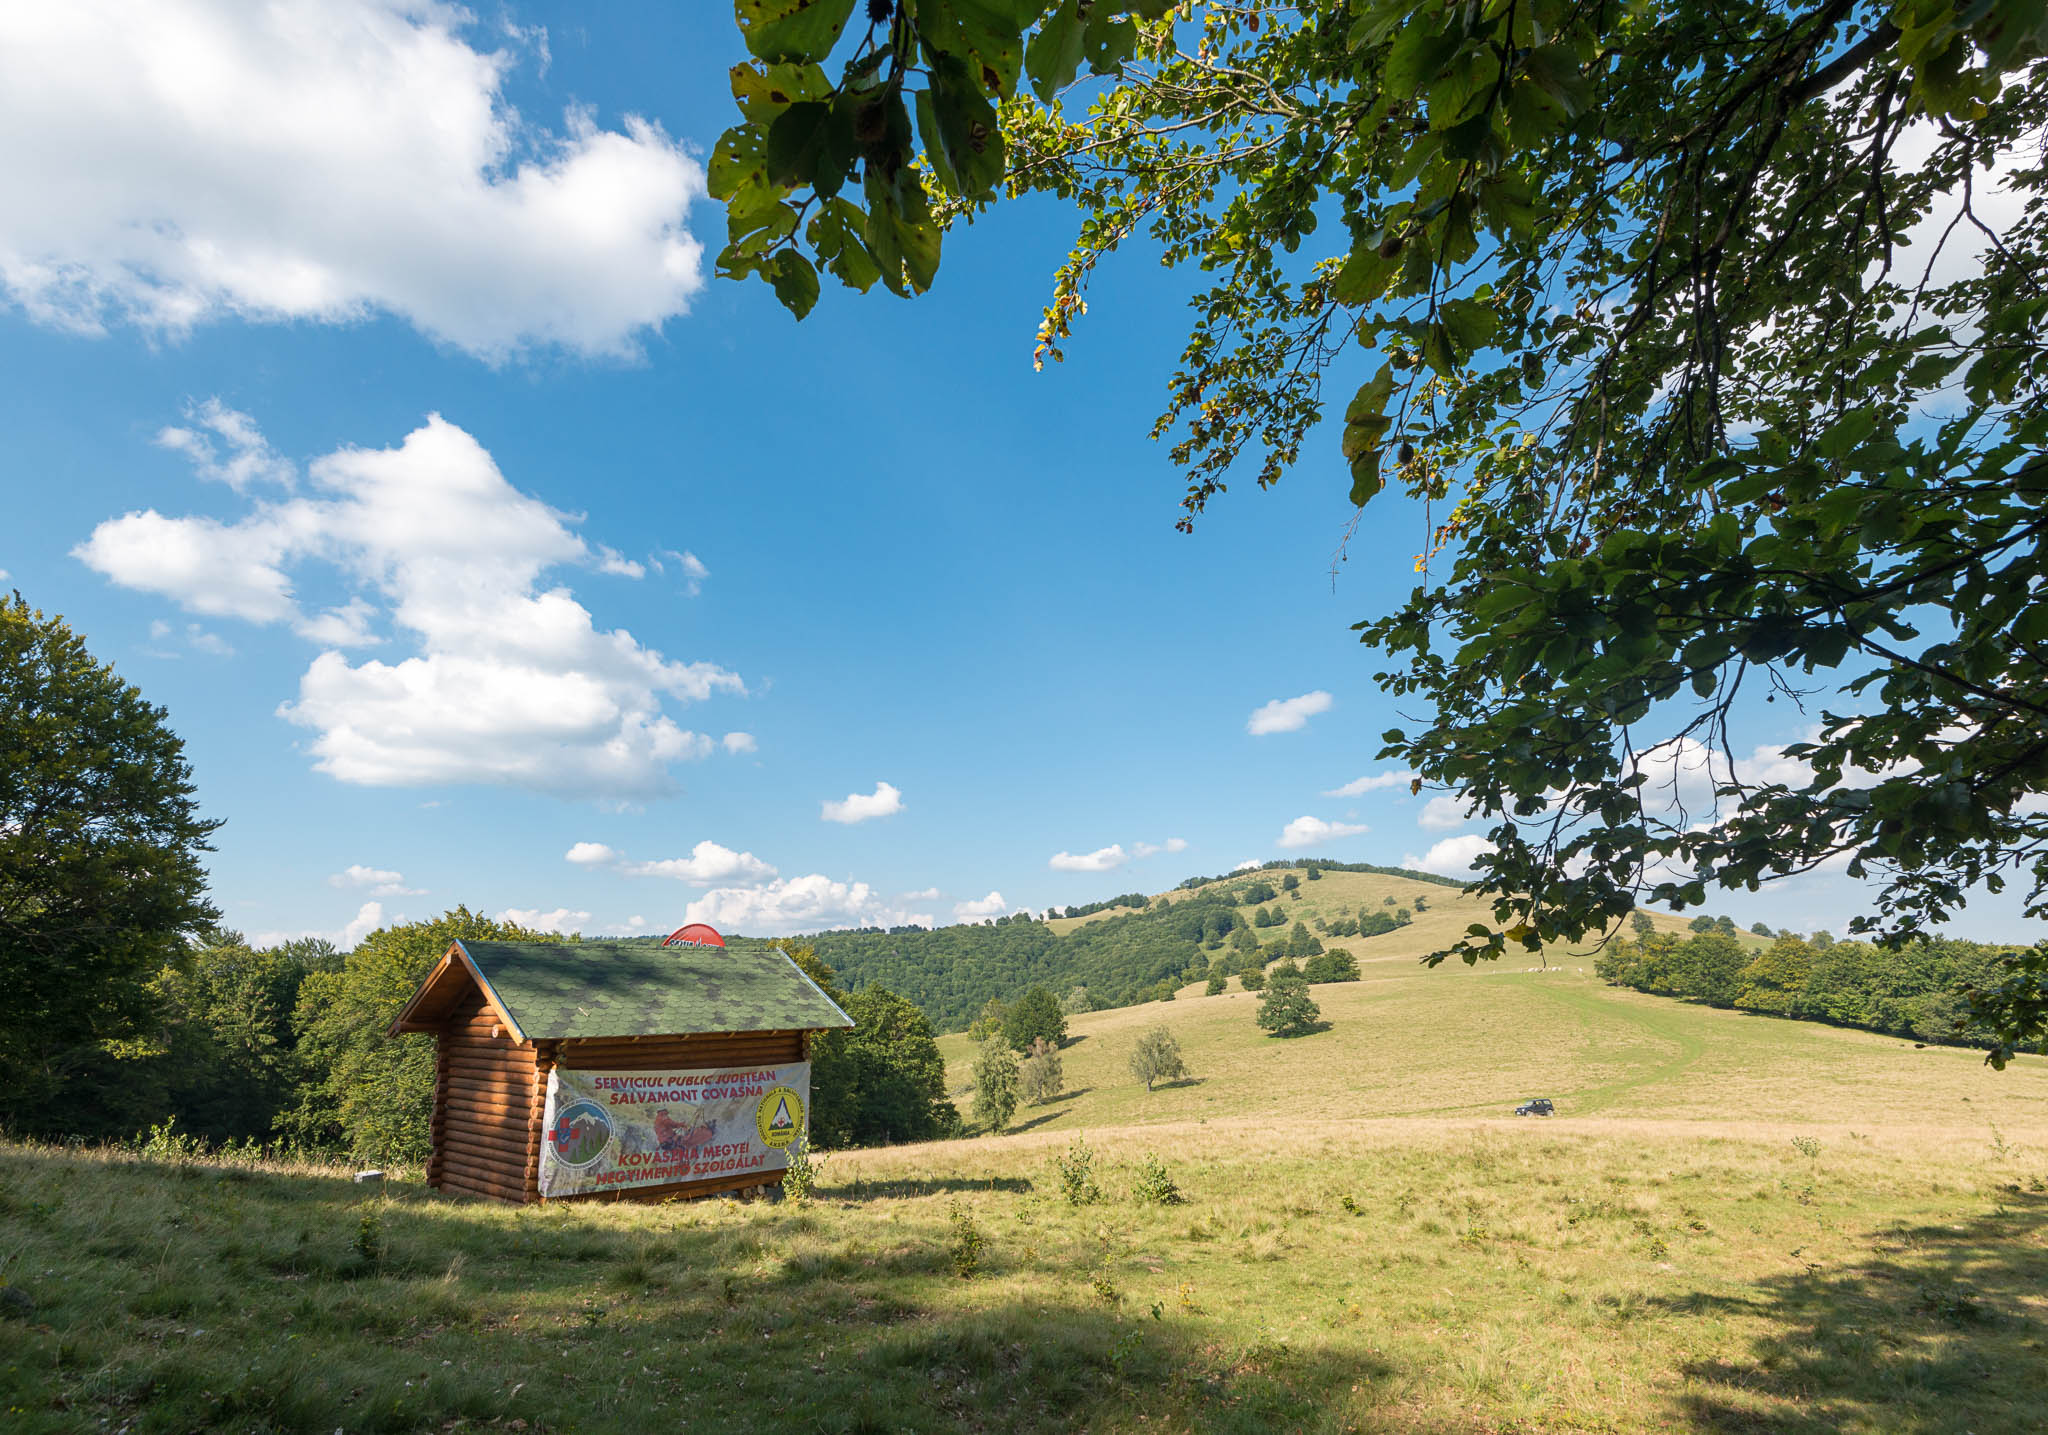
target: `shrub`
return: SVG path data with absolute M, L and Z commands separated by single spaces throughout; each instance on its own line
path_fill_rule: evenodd
M 1079 1136 L 1065 1152 L 1054 1157 L 1055 1166 L 1063 1197 L 1069 1205 L 1078 1206 L 1100 1201 L 1102 1194 L 1093 1174 L 1095 1154 Z
M 1144 1082 L 1149 1093 L 1156 1081 L 1185 1079 L 1189 1074 L 1177 1041 L 1165 1026 L 1156 1026 L 1141 1036 L 1130 1057 L 1130 1068 L 1135 1076 Z
M 1042 1104 L 1057 1096 L 1063 1088 L 1062 1062 L 1058 1049 L 1041 1036 L 1034 1040 L 1030 1052 L 1019 1065 L 1019 1087 L 1022 1097 L 1033 1104 Z
M 1255 992 L 1261 990 L 1266 982 L 1266 974 L 1262 961 L 1255 956 L 1249 959 L 1240 973 L 1240 981 L 1245 990 Z
M 949 1249 L 949 1257 L 955 1273 L 963 1279 L 971 1278 L 978 1271 L 987 1243 L 986 1235 L 975 1220 L 972 1212 L 963 1202 L 956 1200 L 950 1206 L 949 1215 L 952 1237 Z
M 1361 979 L 1360 970 L 1355 959 L 1347 949 L 1333 948 L 1308 960 L 1303 969 L 1303 976 L 1309 983 L 1316 984 L 1356 981 Z
M 1205 986 L 1205 994 L 1211 996 L 1223 993 L 1227 986 L 1228 978 L 1223 972 L 1217 970 L 1211 972 Z
M 1133 1197 L 1141 1203 L 1169 1205 L 1184 1204 L 1186 1198 L 1156 1154 L 1148 1153 L 1139 1168 L 1133 1187 Z
M 788 1150 L 786 1167 L 781 1187 L 784 1197 L 791 1202 L 801 1204 L 813 1193 L 825 1162 L 825 1158 L 812 1156 L 808 1135 L 800 1134 Z

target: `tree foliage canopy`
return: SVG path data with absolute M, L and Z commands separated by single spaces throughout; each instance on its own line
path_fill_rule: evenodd
M 1239 475 L 1277 483 L 1324 421 L 1344 488 L 1362 506 L 1391 481 L 1428 506 L 1412 596 L 1357 626 L 1393 662 L 1382 681 L 1432 716 L 1386 734 L 1383 754 L 1458 792 L 1495 823 L 1480 872 L 1497 914 L 1450 949 L 1467 960 L 1584 937 L 1646 899 L 1683 906 L 1835 859 L 1885 885 L 1862 930 L 1900 941 L 1950 917 L 1971 885 L 2024 881 L 2032 915 L 2048 914 L 2048 566 L 2048 262 L 2042 131 L 2048 119 L 2048 11 L 2032 0 L 1673 0 L 1654 8 L 1548 0 L 1188 0 L 873 0 L 855 22 L 853 1 L 739 0 L 750 62 L 733 70 L 743 121 L 720 141 L 710 180 L 731 222 L 724 272 L 765 276 L 798 315 L 817 300 L 816 260 L 851 285 L 917 292 L 935 281 L 944 227 L 1007 195 L 1051 192 L 1081 212 L 1037 339 L 1041 361 L 1070 342 L 1096 265 L 1135 238 L 1192 278 L 1194 323 L 1155 429 L 1185 473 L 1184 527 Z M 1728 727 L 1737 695 L 1757 691 L 1810 712 L 1813 735 L 1767 771 L 1739 763 Z M 1660 788 L 1658 763 L 1699 754 L 1709 792 Z
M 72 1117 L 51 1107 L 50 1098 L 71 1078 L 103 1059 L 106 1043 L 136 1035 L 149 1013 L 149 978 L 186 957 L 186 941 L 219 915 L 204 898 L 205 875 L 199 858 L 218 823 L 200 818 L 182 743 L 166 724 L 166 714 L 92 656 L 64 621 L 31 609 L 18 593 L 0 601 L 0 995 L 0 1125 L 27 1132 L 65 1132 Z

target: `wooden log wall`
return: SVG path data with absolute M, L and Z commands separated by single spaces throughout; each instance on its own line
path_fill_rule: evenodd
M 533 1047 L 517 1045 L 478 992 L 472 992 L 450 1015 L 440 1034 L 430 1183 L 442 1189 L 520 1202 L 533 1199 L 537 1153 L 535 1141 L 540 1115 L 536 1092 L 537 1054 Z
M 808 1034 L 796 1032 L 726 1033 L 636 1038 L 577 1039 L 516 1045 L 479 993 L 473 993 L 451 1013 L 440 1034 L 428 1184 L 444 1190 L 523 1203 L 538 1201 L 538 1172 L 548 1076 L 554 1066 L 605 1071 L 712 1069 L 778 1065 L 807 1059 Z M 585 1195 L 576 1199 L 656 1200 L 703 1195 L 781 1181 L 778 1173 L 725 1177 Z

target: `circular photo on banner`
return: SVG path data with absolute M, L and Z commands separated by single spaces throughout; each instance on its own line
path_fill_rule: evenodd
M 756 1115 L 758 1132 L 763 1143 L 772 1148 L 785 1148 L 792 1144 L 804 1127 L 804 1111 L 801 1096 L 794 1090 L 785 1086 L 776 1086 L 767 1091 L 760 1100 Z
M 548 1135 L 550 1148 L 556 1161 L 572 1169 L 585 1169 L 602 1157 L 612 1142 L 614 1131 L 610 1115 L 600 1104 L 588 1099 L 579 1099 L 559 1109 Z

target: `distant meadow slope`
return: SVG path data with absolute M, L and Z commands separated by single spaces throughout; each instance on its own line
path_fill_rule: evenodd
M 962 1031 L 991 998 L 1007 1001 L 1036 984 L 1062 995 L 1082 985 L 1095 1008 L 1127 1007 L 1204 977 L 1213 963 L 1239 957 L 1217 928 L 1221 919 L 1249 931 L 1265 950 L 1283 945 L 1299 922 L 1327 946 L 1346 948 L 1363 964 L 1395 959 L 1412 965 L 1429 952 L 1446 948 L 1473 923 L 1495 921 L 1488 902 L 1464 894 L 1458 882 L 1430 874 L 1336 868 L 1306 863 L 1236 873 L 1151 895 L 1143 909 L 1113 906 L 1075 918 L 999 918 L 988 924 L 831 931 L 797 939 L 812 946 L 847 988 L 879 983 L 919 1004 L 941 1031 Z M 1406 926 L 1372 937 L 1330 935 L 1315 928 L 1367 913 L 1405 914 Z M 1657 930 L 1683 935 L 1691 918 L 1652 911 Z M 1233 900 L 1263 884 L 1276 889 L 1273 899 L 1251 905 Z M 1250 925 L 1261 906 L 1280 915 L 1279 925 Z M 1740 941 L 1761 948 L 1763 939 L 1741 932 Z M 1292 892 L 1278 890 L 1290 874 L 1299 883 Z M 735 938 L 741 946 L 765 939 Z
M 1060 1099 L 1018 1108 L 1011 1129 L 1060 1133 L 1137 1125 L 1253 1120 L 1281 1129 L 1306 1120 L 1506 1117 L 1527 1097 L 1551 1097 L 1560 1121 L 1586 1118 L 1914 1129 L 1987 1144 L 2021 1129 L 2048 1136 L 2048 1059 L 2023 1056 L 2002 1073 L 1988 1070 L 1981 1051 L 1644 995 L 1602 983 L 1583 957 L 1548 967 L 1421 967 L 1407 955 L 1391 954 L 1362 963 L 1362 981 L 1311 986 L 1326 1029 L 1298 1038 L 1272 1038 L 1253 1023 L 1259 998 L 1236 987 L 1214 997 L 1187 988 L 1175 1000 L 1070 1016 Z M 1193 1078 L 1147 1091 L 1127 1067 L 1139 1034 L 1162 1024 L 1177 1039 Z M 962 1033 L 940 1038 L 951 1092 L 966 1113 L 975 1045 Z

